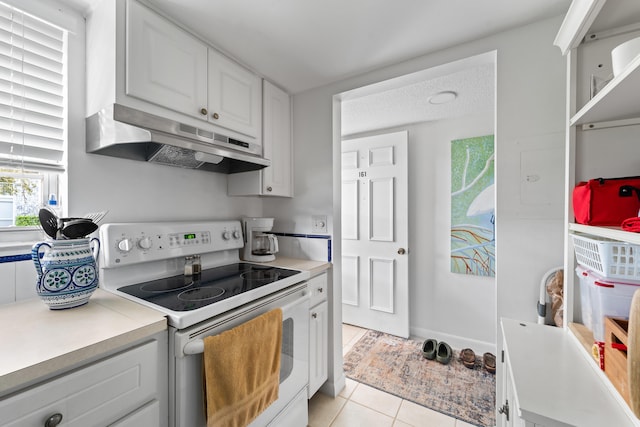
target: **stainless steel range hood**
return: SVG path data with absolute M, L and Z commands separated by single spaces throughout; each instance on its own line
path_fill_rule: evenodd
M 170 120 L 121 105 L 115 104 L 87 118 L 86 123 L 86 152 L 181 167 L 229 174 L 257 170 L 270 166 L 270 161 L 263 158 L 257 153 L 258 149 L 246 142 L 230 138 L 221 134 Z

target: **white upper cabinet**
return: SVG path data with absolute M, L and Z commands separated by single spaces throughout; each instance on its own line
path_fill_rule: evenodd
M 209 119 L 219 126 L 231 129 L 258 139 L 260 135 L 262 121 L 261 114 L 262 82 L 261 78 L 213 49 L 209 49 L 208 66 L 208 97 Z
M 264 157 L 271 160 L 271 166 L 256 171 L 233 174 L 228 176 L 228 194 L 232 196 L 243 196 L 256 195 L 293 197 L 293 175 L 291 125 L 291 107 L 290 96 L 285 92 L 267 81 L 263 82 L 263 149 Z
M 126 94 L 136 97 L 185 114 L 206 119 L 207 113 L 207 46 L 189 34 L 135 1 L 128 1 L 126 65 Z
M 87 48 L 86 52 L 87 72 L 87 117 L 115 103 L 219 134 L 252 147 L 252 152 L 262 151 L 262 82 L 259 76 L 219 53 L 214 47 L 138 0 L 103 0 L 96 3 L 86 19 Z

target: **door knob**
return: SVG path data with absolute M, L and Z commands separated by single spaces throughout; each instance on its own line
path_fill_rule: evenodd
M 403 255 L 407 252 L 406 251 L 404 248 L 399 248 L 397 252 L 398 254 Z

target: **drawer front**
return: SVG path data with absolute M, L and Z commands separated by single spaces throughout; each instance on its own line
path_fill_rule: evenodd
M 323 273 L 308 280 L 308 287 L 310 294 L 310 307 L 312 307 L 326 300 L 327 300 L 327 290 L 328 284 L 327 277 L 327 273 Z
M 61 425 L 82 427 L 95 426 L 103 426 L 113 422 L 153 399 L 157 392 L 158 342 L 153 341 L 101 361 L 15 395 L 0 402 L 0 425 L 8 427 L 42 426 L 48 418 L 56 414 L 62 414 Z

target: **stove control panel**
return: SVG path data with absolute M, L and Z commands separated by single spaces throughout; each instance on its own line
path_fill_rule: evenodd
M 102 250 L 102 268 L 110 268 L 139 263 L 177 258 L 184 256 L 243 248 L 243 239 L 240 221 L 204 221 L 202 222 L 168 222 L 146 223 L 121 223 L 105 224 L 100 227 L 100 238 Z

